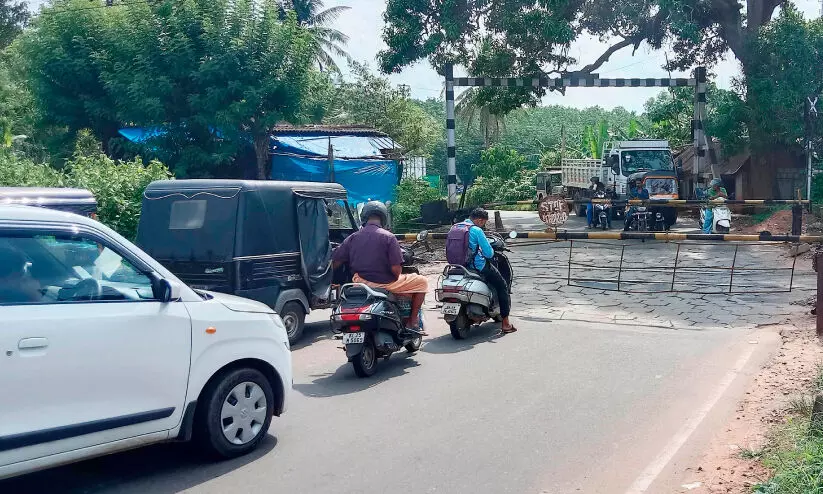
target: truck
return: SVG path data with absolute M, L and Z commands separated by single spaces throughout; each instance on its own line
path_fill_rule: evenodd
M 539 201 L 548 196 L 562 194 L 562 169 L 550 169 L 548 170 L 541 171 L 536 174 L 536 187 L 537 191 L 536 198 Z
M 638 140 L 610 141 L 603 144 L 602 158 L 563 159 L 561 163 L 562 183 L 566 196 L 573 201 L 573 209 L 578 216 L 586 216 L 586 201 L 590 199 L 589 187 L 591 177 L 598 177 L 613 193 L 612 198 L 616 200 L 625 200 L 629 198 L 631 184 L 643 183 L 650 195 L 650 199 L 678 199 L 678 172 L 672 159 L 672 153 L 667 140 Z M 677 209 L 672 207 L 656 207 L 664 216 L 667 229 L 677 220 Z M 619 217 L 624 213 L 621 208 L 612 208 Z

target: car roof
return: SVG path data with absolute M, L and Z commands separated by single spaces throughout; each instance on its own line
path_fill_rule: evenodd
M 0 221 L 34 221 L 80 224 L 88 226 L 92 226 L 99 225 L 99 222 L 80 215 L 42 207 L 27 206 L 19 205 L 4 205 L 0 204 Z

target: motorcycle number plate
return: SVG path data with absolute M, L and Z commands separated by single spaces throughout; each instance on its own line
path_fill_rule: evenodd
M 458 315 L 460 308 L 460 303 L 444 303 L 442 309 L 442 313 L 446 315 Z
M 354 344 L 360 344 L 364 343 L 365 339 L 365 333 L 361 332 L 356 333 L 343 333 L 343 345 Z

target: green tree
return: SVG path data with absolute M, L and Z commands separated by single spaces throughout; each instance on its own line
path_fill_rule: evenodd
M 313 86 L 311 67 L 317 46 L 309 31 L 299 26 L 292 12 L 283 19 L 278 1 L 224 0 L 215 2 L 206 0 L 143 2 L 92 10 L 81 0 L 57 0 L 37 17 L 21 43 L 41 121 L 66 128 L 70 136 L 87 127 L 103 142 L 105 151 L 135 152 L 128 146 L 114 147 L 113 143 L 122 143 L 117 131 L 124 126 L 162 127 L 164 131 L 150 140 L 143 149 L 168 161 L 181 176 L 239 175 L 226 165 L 251 153 L 258 179 L 267 177 L 268 129 L 279 122 L 312 120 L 318 111 L 316 101 L 308 105 L 306 94 Z
M 649 133 L 652 137 L 670 140 L 671 147 L 678 148 L 692 143 L 691 130 L 691 122 L 693 117 L 694 91 L 690 88 L 673 88 L 662 92 L 645 103 L 645 118 L 650 121 Z M 747 117 L 745 104 L 735 92 L 717 88 L 716 84 L 710 83 L 707 90 L 707 119 L 704 123 L 708 135 L 719 139 L 726 153 L 734 154 L 745 146 L 747 139 L 746 121 Z
M 521 76 L 556 75 L 571 70 L 584 74 L 593 73 L 616 52 L 629 47 L 635 50 L 644 42 L 656 50 L 670 45 L 672 49 L 666 69 L 685 70 L 698 65 L 713 66 L 730 49 L 742 68 L 741 92 L 747 108 L 749 132 L 759 145 L 765 141 L 753 136 L 762 134 L 766 142 L 774 142 L 775 135 L 783 142 L 792 142 L 790 134 L 774 128 L 775 115 L 795 111 L 803 99 L 794 97 L 823 80 L 818 73 L 821 66 L 816 43 L 818 21 L 804 22 L 788 0 L 686 0 L 675 2 L 664 0 L 633 0 L 566 2 L 551 2 L 524 0 L 493 0 L 478 2 L 388 0 L 383 36 L 388 48 L 379 54 L 381 70 L 395 72 L 421 59 L 428 59 L 436 70 L 441 70 L 446 62 L 462 63 L 472 75 L 500 75 Z M 569 55 L 570 44 L 584 34 L 612 40 L 613 44 L 592 60 L 578 61 Z M 523 97 L 523 90 L 538 98 L 546 92 L 541 88 L 497 89 L 497 91 Z M 776 89 L 782 97 L 769 102 L 770 92 L 764 88 Z M 515 97 L 510 106 L 514 108 L 529 103 L 528 99 L 519 103 Z M 786 67 L 793 74 L 780 75 L 779 67 Z M 805 80 L 796 80 L 793 72 L 802 73 Z M 775 19 L 771 18 L 778 6 L 782 13 Z M 780 106 L 782 112 L 767 111 Z
M 7 47 L 20 34 L 27 23 L 30 17 L 26 4 L 26 2 L 19 2 L 11 0 L 0 0 L 0 49 Z
M 195 76 L 197 87 L 189 99 L 198 112 L 195 118 L 210 122 L 236 141 L 247 139 L 253 143 L 256 157 L 257 179 L 268 178 L 270 130 L 277 122 L 298 120 L 310 79 L 311 66 L 317 47 L 311 35 L 299 26 L 293 16 L 281 23 L 277 2 L 269 0 L 263 3 L 262 12 L 255 12 L 252 0 L 237 0 L 206 25 L 205 51 L 212 56 L 201 63 Z
M 408 155 L 427 155 L 437 138 L 439 131 L 438 125 L 426 111 L 410 97 L 407 89 L 393 87 L 388 79 L 373 74 L 365 64 L 352 62 L 351 69 L 354 79 L 339 86 L 326 118 L 327 123 L 371 126 L 389 135 L 401 145 Z
M 299 23 L 308 29 L 320 47 L 316 55 L 320 70 L 327 68 L 334 72 L 340 73 L 339 68 L 333 57 L 338 56 L 348 61 L 352 59 L 344 49 L 350 37 L 340 31 L 330 27 L 333 22 L 337 20 L 342 13 L 349 10 L 349 6 L 335 6 L 324 10 L 323 0 L 291 0 L 291 4 L 296 14 Z

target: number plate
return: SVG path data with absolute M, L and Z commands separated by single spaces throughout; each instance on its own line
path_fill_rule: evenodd
M 365 339 L 365 332 L 359 332 L 355 333 L 343 333 L 343 345 L 352 344 L 359 344 L 364 343 Z
M 444 303 L 442 309 L 442 313 L 446 315 L 458 315 L 460 308 L 460 303 Z

